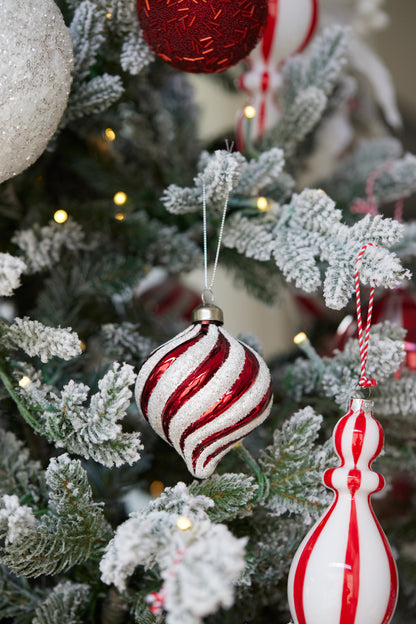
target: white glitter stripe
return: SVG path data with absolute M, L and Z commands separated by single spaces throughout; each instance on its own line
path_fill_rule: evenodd
M 154 351 L 143 364 L 140 370 L 136 381 L 135 390 L 135 399 L 140 410 L 141 397 L 144 386 L 146 383 L 150 374 L 160 360 L 171 350 L 194 336 L 199 332 L 200 326 L 198 325 L 191 325 L 182 332 L 166 343 Z
M 197 367 L 208 355 L 212 350 L 218 338 L 219 331 L 217 326 L 213 324 L 209 324 L 207 334 L 201 337 L 198 341 L 175 360 L 158 381 L 150 397 L 148 405 L 148 414 L 149 422 L 156 432 L 165 439 L 161 418 L 166 403 L 172 394 L 177 388 Z
M 245 359 L 245 351 L 241 344 L 230 336 L 225 330 L 219 327 L 219 331 L 229 343 L 230 350 L 227 359 L 208 383 L 194 394 L 179 410 L 172 420 L 170 427 L 170 435 L 172 443 L 178 452 L 182 454 L 180 447 L 180 439 L 182 434 L 190 424 L 197 422 L 202 415 L 217 402 L 234 383 L 238 378 L 244 365 Z M 199 441 L 201 438 L 201 434 L 197 430 L 192 436 Z M 218 430 L 218 423 L 215 429 Z M 192 442 L 191 446 L 196 446 Z
M 239 422 L 261 403 L 269 388 L 270 380 L 270 374 L 265 362 L 252 350 L 260 365 L 256 380 L 244 395 L 219 417 L 192 434 L 187 438 L 184 449 L 184 457 L 189 469 L 193 471 L 192 466 L 192 451 L 203 440 L 215 433 Z M 228 448 L 211 460 L 207 466 L 203 467 L 206 458 L 225 444 L 233 440 L 237 441 L 247 435 L 266 419 L 271 409 L 272 399 L 265 410 L 259 413 L 257 417 L 239 429 L 221 437 L 203 450 L 197 461 L 194 472 L 201 478 L 210 475 L 223 455 L 228 452 Z
M 201 454 L 195 465 L 195 471 L 192 467 L 192 472 L 199 478 L 206 478 L 211 475 L 222 458 L 226 454 L 232 449 L 233 445 L 231 444 L 208 462 L 205 468 L 203 465 L 206 457 L 212 453 L 217 449 L 227 444 L 227 442 L 231 442 L 236 445 L 240 440 L 248 435 L 266 419 L 270 412 L 273 401 L 272 396 L 264 411 L 260 412 L 256 418 L 246 425 L 228 435 L 223 437 L 208 447 L 208 449 Z

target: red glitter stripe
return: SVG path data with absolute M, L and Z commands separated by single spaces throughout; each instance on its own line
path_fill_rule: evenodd
M 201 325 L 201 328 L 197 335 L 169 351 L 155 366 L 151 372 L 143 388 L 140 402 L 141 410 L 145 418 L 147 419 L 147 412 L 149 399 L 156 385 L 163 374 L 179 356 L 185 352 L 192 346 L 208 333 L 208 325 Z
M 380 624 L 388 624 L 394 612 L 396 604 L 398 591 L 398 578 L 396 566 L 394 561 L 388 541 L 377 519 L 371 506 L 370 500 L 369 501 L 370 511 L 378 530 L 384 546 L 388 560 L 390 575 L 390 592 L 385 614 Z M 370 499 L 371 493 L 368 498 Z
M 360 560 L 359 537 L 356 503 L 354 493 L 352 493 L 351 507 L 350 512 L 349 529 L 345 559 L 344 579 L 343 583 L 342 602 L 340 620 L 339 624 L 354 624 L 358 605 L 359 593 L 360 571 Z M 354 482 L 354 489 L 356 484 Z
M 268 5 L 268 13 L 265 30 L 263 36 L 261 46 L 262 44 L 262 52 L 264 59 L 265 63 L 267 63 L 269 59 L 271 52 L 274 36 L 275 31 L 277 27 L 278 21 L 279 4 L 279 0 L 269 0 Z
M 218 399 L 214 405 L 207 410 L 198 420 L 190 425 L 182 434 L 180 441 L 180 447 L 183 453 L 186 438 L 195 431 L 215 419 L 222 414 L 237 401 L 241 398 L 241 395 L 245 393 L 253 384 L 256 380 L 259 367 L 258 359 L 249 350 L 245 348 L 245 360 L 243 368 L 239 376 L 231 387 Z M 204 443 L 201 443 L 194 451 L 194 455 L 198 450 Z M 203 450 L 204 446 L 197 455 Z
M 271 399 L 272 393 L 271 383 L 269 388 L 262 400 L 247 416 L 237 423 L 223 430 L 221 433 L 212 435 L 203 442 L 205 448 L 214 442 L 220 437 L 224 437 L 233 431 L 237 431 L 249 423 L 256 419 L 259 414 L 263 412 Z M 217 449 L 205 459 L 203 466 L 205 468 L 209 462 L 217 456 L 223 451 L 233 445 L 237 444 L 246 434 L 233 439 Z M 194 466 L 197 460 L 196 458 Z
M 323 530 L 334 510 L 337 504 L 339 495 L 337 491 L 333 503 L 327 514 L 323 517 L 310 537 L 307 543 L 301 553 L 294 577 L 293 588 L 293 592 L 294 606 L 298 623 L 299 624 L 307 624 L 304 611 L 303 594 L 304 584 L 306 572 L 310 557 Z
M 295 53 L 298 54 L 303 51 L 310 41 L 312 37 L 317 26 L 319 15 L 319 7 L 318 0 L 312 0 L 312 17 L 309 29 L 307 34 L 305 38 L 300 46 Z
M 361 408 L 359 414 L 355 420 L 352 441 L 352 451 L 354 463 L 355 467 L 358 462 L 362 452 L 364 441 L 366 429 L 366 418 L 363 410 Z
M 171 442 L 169 434 L 170 424 L 175 415 L 191 397 L 206 385 L 223 365 L 229 356 L 230 346 L 229 342 L 223 334 L 219 332 L 217 341 L 213 348 L 200 365 L 188 375 L 188 376 L 176 389 L 171 395 L 165 405 L 161 417 L 164 432 L 168 441 Z

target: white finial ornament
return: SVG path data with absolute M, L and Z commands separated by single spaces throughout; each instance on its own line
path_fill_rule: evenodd
M 288 594 L 290 610 L 295 624 L 388 624 L 392 618 L 397 600 L 398 586 L 397 570 L 388 541 L 373 512 L 370 501 L 370 496 L 384 487 L 384 478 L 370 468 L 372 461 L 380 454 L 383 444 L 383 433 L 380 425 L 372 416 L 372 401 L 353 398 L 348 413 L 338 422 L 333 435 L 334 446 L 341 461 L 339 466 L 325 472 L 324 484 L 335 491 L 334 503 L 303 540 L 292 562 L 288 583 Z
M 291 564 L 288 581 L 288 596 L 290 610 L 295 624 L 388 624 L 393 616 L 397 600 L 398 588 L 397 570 L 388 541 L 371 507 L 371 495 L 382 490 L 384 486 L 384 477 L 371 469 L 372 462 L 381 454 L 384 440 L 383 430 L 372 414 L 373 402 L 355 397 L 351 400 L 349 412 L 337 423 L 333 435 L 333 444 L 340 460 L 338 467 L 325 471 L 324 484 L 335 492 L 335 497 L 331 506 L 308 533 L 299 547 Z M 366 326 L 362 326 L 359 270 L 366 248 L 378 246 L 370 242 L 362 246 L 355 264 L 355 282 L 357 319 L 361 366 L 361 375 L 357 385 L 367 389 L 378 384 L 366 375 L 366 369 L 374 295 L 374 285 L 370 289 Z

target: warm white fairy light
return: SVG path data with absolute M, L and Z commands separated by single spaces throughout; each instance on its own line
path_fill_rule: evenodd
M 116 139 L 116 135 L 113 129 L 111 128 L 106 128 L 105 132 L 105 136 L 108 141 L 113 141 Z
M 18 383 L 21 388 L 25 388 L 27 386 L 31 383 L 31 379 L 27 376 L 23 376 Z
M 256 113 L 256 109 L 251 105 L 247 105 L 244 109 L 244 115 L 247 119 L 251 119 L 255 117 Z
M 115 219 L 120 222 L 124 221 L 126 217 L 126 214 L 123 212 L 117 212 L 114 216 Z
M 180 516 L 177 520 L 177 526 L 180 530 L 185 531 L 192 527 L 192 522 L 188 517 L 184 516 Z
M 257 198 L 257 202 L 256 203 L 258 210 L 264 212 L 268 211 L 269 207 L 269 203 L 266 197 L 262 196 L 261 196 Z
M 54 213 L 53 217 L 56 223 L 61 224 L 66 222 L 68 218 L 68 214 L 65 210 L 61 209 L 59 209 Z
M 119 192 L 116 192 L 113 198 L 113 201 L 115 204 L 120 206 L 125 204 L 127 200 L 127 196 L 125 192 L 121 191 L 117 191 Z
M 318 354 L 314 348 L 311 344 L 305 332 L 300 332 L 294 336 L 293 341 L 307 356 L 310 360 L 314 362 L 318 369 L 322 369 L 323 366 L 322 361 Z

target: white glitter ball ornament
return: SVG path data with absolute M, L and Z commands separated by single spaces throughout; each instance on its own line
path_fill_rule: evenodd
M 72 43 L 60 11 L 53 0 L 0 0 L 0 183 L 20 173 L 30 165 L 41 155 L 55 131 L 66 107 L 71 84 L 71 72 L 73 65 Z
M 244 437 L 265 420 L 269 413 L 272 405 L 271 378 L 269 370 L 263 359 L 251 348 L 235 339 L 222 327 L 222 314 L 220 309 L 212 305 L 202 305 L 194 311 L 194 324 L 152 353 L 140 370 L 136 383 L 135 396 L 139 408 L 157 434 L 173 446 L 185 461 L 189 471 L 197 478 L 205 478 L 211 475 L 221 458 Z

